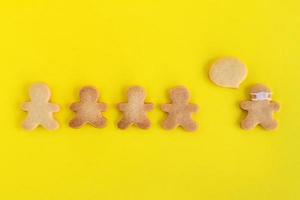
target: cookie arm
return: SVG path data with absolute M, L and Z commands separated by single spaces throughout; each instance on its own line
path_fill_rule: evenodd
M 271 106 L 275 112 L 278 111 L 279 111 L 280 107 L 280 105 L 276 102 L 271 102 L 271 104 L 270 102 Z
M 191 112 L 197 112 L 198 110 L 198 106 L 195 104 L 191 104 L 187 105 L 187 110 Z
M 172 109 L 172 104 L 164 104 L 162 105 L 161 106 L 161 110 L 165 112 L 170 112 Z
M 153 110 L 154 106 L 152 103 L 146 103 L 148 104 L 144 104 L 144 109 L 145 111 L 149 111 Z
M 240 103 L 240 107 L 244 110 L 248 110 L 251 106 L 251 103 L 253 102 L 249 101 L 244 101 Z
M 81 105 L 80 103 L 73 103 L 70 107 L 71 110 L 75 112 L 79 110 Z
M 101 111 L 106 111 L 107 109 L 107 105 L 104 103 L 100 103 L 99 102 L 98 107 Z
M 27 111 L 31 108 L 30 107 L 31 103 L 27 102 L 26 102 L 22 104 L 22 107 L 21 105 L 22 110 Z
M 59 112 L 60 111 L 60 107 L 56 104 L 52 104 L 50 103 L 49 102 L 48 107 L 52 112 Z
M 117 106 L 117 108 L 121 111 L 125 111 L 127 106 L 127 103 L 119 103 Z

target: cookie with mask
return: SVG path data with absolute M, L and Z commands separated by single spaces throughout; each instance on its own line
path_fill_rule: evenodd
M 261 84 L 258 84 L 253 86 L 250 90 L 251 100 L 249 101 L 245 101 L 241 102 L 240 107 L 244 110 L 248 112 L 246 117 L 241 123 L 241 128 L 248 130 L 252 129 L 259 125 L 265 129 L 268 130 L 272 130 L 276 129 L 278 125 L 277 121 L 273 118 L 274 113 L 278 111 L 279 111 L 280 106 L 277 102 L 273 101 L 272 100 L 272 94 L 271 90 L 267 87 Z

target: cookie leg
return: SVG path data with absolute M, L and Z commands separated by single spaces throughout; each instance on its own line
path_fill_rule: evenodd
M 49 130 L 53 130 L 58 129 L 59 125 L 58 122 L 53 119 L 49 119 L 49 120 L 42 123 L 41 124 L 43 127 Z
M 167 117 L 165 121 L 163 122 L 162 127 L 167 130 L 169 130 L 173 129 L 177 127 L 177 123 L 175 119 L 176 118 L 171 117 Z
M 127 129 L 131 124 L 132 123 L 128 120 L 124 118 L 122 119 L 118 122 L 118 128 L 123 129 Z
M 93 122 L 91 122 L 92 125 L 97 128 L 101 128 L 105 127 L 107 122 L 106 118 L 102 117 L 99 117 L 98 119 Z
M 278 125 L 276 120 L 270 119 L 270 120 L 262 122 L 260 125 L 267 130 L 272 130 L 276 129 Z
M 181 126 L 187 131 L 193 132 L 191 131 L 196 131 L 198 127 L 197 123 L 192 120 L 185 120 L 185 121 L 181 123 Z
M 36 128 L 37 128 L 38 124 L 39 123 L 37 123 L 32 120 L 28 118 L 23 122 L 23 128 L 27 130 L 32 130 Z
M 146 129 L 150 128 L 151 124 L 150 120 L 146 118 L 143 119 L 143 120 L 137 123 L 137 125 L 139 128 Z
M 80 118 L 74 117 L 76 118 L 72 119 L 69 123 L 69 126 L 72 128 L 79 128 L 83 126 L 86 122 Z
M 245 130 L 250 130 L 254 128 L 258 125 L 258 123 L 254 118 L 250 117 L 246 117 L 241 123 L 241 128 Z

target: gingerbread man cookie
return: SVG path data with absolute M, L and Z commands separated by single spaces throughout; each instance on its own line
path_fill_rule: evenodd
M 273 114 L 278 111 L 280 107 L 278 103 L 271 101 L 271 97 L 272 95 L 270 89 L 263 85 L 257 84 L 251 88 L 250 93 L 252 98 L 251 101 L 245 101 L 241 102 L 240 106 L 242 109 L 247 111 L 248 113 L 246 117 L 241 123 L 241 127 L 246 130 L 252 129 L 256 127 L 257 125 L 261 125 L 264 129 L 268 130 L 272 130 L 276 128 L 277 128 L 277 123 L 273 118 Z
M 51 96 L 51 92 L 49 88 L 46 84 L 39 83 L 32 85 L 32 86 L 29 91 L 29 95 L 31 100 L 31 102 L 26 102 L 22 105 L 22 109 L 27 112 L 28 112 L 28 115 L 23 124 L 23 127 L 28 130 L 32 130 L 41 125 L 45 128 L 49 130 L 53 130 L 58 129 L 59 125 L 55 119 L 53 117 L 53 112 L 57 112 L 61 109 L 58 105 L 50 103 L 49 102 Z
M 151 125 L 150 121 L 147 117 L 146 113 L 152 110 L 154 106 L 153 105 L 152 103 L 145 103 L 146 93 L 143 88 L 139 87 L 140 86 L 130 87 L 127 93 L 128 99 L 128 103 L 120 103 L 118 104 L 118 108 L 122 113 L 123 111 L 123 118 L 119 121 L 118 126 L 121 129 L 125 129 L 134 124 L 143 129 L 148 129 Z
M 163 111 L 168 113 L 168 115 L 166 119 L 163 123 L 163 128 L 168 130 L 176 128 L 178 126 L 182 126 L 185 130 L 189 131 L 193 131 L 197 130 L 198 127 L 196 122 L 192 120 L 192 113 L 198 111 L 198 106 L 194 104 L 190 104 L 189 102 L 190 96 L 188 90 L 184 87 L 176 87 L 172 89 L 171 89 L 169 94 L 172 102 L 171 104 L 165 104 L 160 107 Z
M 80 102 L 74 103 L 72 104 L 70 108 L 72 111 L 76 112 L 76 114 L 75 118 L 70 121 L 69 126 L 73 128 L 79 128 L 88 123 L 97 128 L 101 128 L 106 126 L 106 122 L 107 122 L 106 118 L 103 117 L 102 112 L 106 111 L 107 107 L 105 103 L 99 102 L 98 101 L 100 97 L 99 93 L 98 92 L 95 88 L 91 87 L 85 87 L 81 89 L 80 94 Z

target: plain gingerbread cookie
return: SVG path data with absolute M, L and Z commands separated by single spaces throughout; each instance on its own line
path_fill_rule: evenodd
M 100 95 L 96 89 L 92 87 L 85 87 L 81 89 L 80 94 L 80 102 L 74 103 L 71 105 L 70 109 L 76 113 L 76 116 L 70 121 L 69 126 L 73 128 L 79 128 L 88 123 L 97 128 L 102 128 L 106 126 L 107 121 L 105 117 L 103 117 L 102 112 L 106 111 L 107 107 L 105 103 L 99 102 L 98 101 L 100 97 Z
M 60 108 L 58 105 L 50 103 L 49 102 L 51 96 L 51 92 L 49 88 L 46 84 L 41 83 L 37 83 L 37 84 L 32 85 L 29 91 L 29 95 L 31 100 L 31 102 L 26 102 L 22 105 L 22 109 L 28 113 L 27 117 L 23 123 L 23 127 L 28 130 L 32 130 L 39 126 L 40 125 L 49 130 L 53 130 L 58 129 L 59 125 L 57 121 L 54 119 L 53 114 L 55 112 L 59 112 Z
M 263 85 L 259 84 L 257 84 L 250 89 L 251 99 L 252 97 L 251 101 L 245 101 L 241 102 L 240 106 L 242 109 L 247 111 L 248 113 L 246 117 L 241 123 L 241 127 L 246 130 L 254 129 L 257 125 L 261 125 L 264 129 L 268 130 L 272 130 L 276 129 L 278 125 L 275 119 L 273 119 L 273 114 L 278 111 L 280 107 L 278 103 L 273 101 L 272 100 L 272 94 L 270 90 L 270 89 Z
M 133 124 L 138 126 L 138 127 L 143 129 L 147 129 L 151 126 L 151 122 L 150 121 L 147 117 L 147 112 L 151 111 L 154 107 L 152 103 L 145 103 L 146 93 L 143 88 L 139 87 L 140 86 L 130 87 L 127 93 L 128 101 L 127 103 L 120 103 L 118 104 L 118 108 L 123 114 L 123 118 L 119 121 L 118 126 L 121 129 L 126 129 Z
M 168 113 L 168 115 L 166 119 L 163 123 L 163 128 L 168 130 L 176 128 L 177 126 L 181 126 L 187 131 L 196 131 L 198 127 L 197 123 L 192 119 L 192 113 L 197 112 L 198 110 L 198 106 L 194 104 L 189 103 L 190 97 L 189 91 L 184 87 L 176 87 L 172 89 L 171 89 L 169 93 L 170 98 L 172 102 L 173 103 L 161 105 L 161 108 L 163 111 Z

